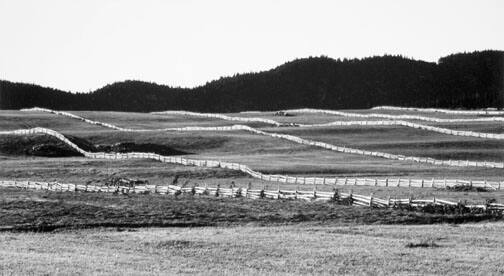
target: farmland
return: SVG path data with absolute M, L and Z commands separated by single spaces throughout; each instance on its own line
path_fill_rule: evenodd
M 16 265 L 15 256 L 31 256 L 29 248 L 55 257 L 64 244 L 53 243 L 54 236 L 68 241 L 81 234 L 93 242 L 104 238 L 102 258 L 108 258 L 116 248 L 121 256 L 115 263 L 99 262 L 98 272 L 106 273 L 119 266 L 126 273 L 136 274 L 144 266 L 149 266 L 152 272 L 205 272 L 203 263 L 211 263 L 210 271 L 261 273 L 370 273 L 358 262 L 366 259 L 383 268 L 378 273 L 413 273 L 433 264 L 432 273 L 440 273 L 450 268 L 460 273 L 477 272 L 477 267 L 488 262 L 480 257 L 492 250 L 492 242 L 499 242 L 502 225 L 500 216 L 480 214 L 444 214 L 335 205 L 329 202 L 309 202 L 286 200 L 173 196 L 149 194 L 135 195 L 35 191 L 1 187 L 0 228 L 21 230 L 3 232 L 0 236 L 4 249 L 0 253 L 0 263 L 11 263 L 0 268 L 11 273 L 47 273 L 57 262 L 44 264 L 32 259 Z M 265 174 L 277 174 L 295 177 L 349 178 L 456 179 L 500 183 L 504 176 L 504 168 L 448 166 L 397 160 L 334 151 L 240 130 L 224 131 L 165 131 L 125 132 L 46 112 L 0 110 L 0 132 L 41 127 L 56 131 L 89 150 L 106 149 L 119 149 L 123 152 L 136 151 L 179 156 L 199 160 L 214 160 L 239 163 Z M 244 172 L 220 167 L 203 167 L 164 163 L 144 159 L 110 160 L 86 158 L 55 138 L 42 135 L 0 135 L 0 180 L 36 181 L 102 185 L 113 176 L 147 180 L 150 184 L 162 186 L 176 182 L 191 186 L 215 185 L 275 189 L 291 189 L 329 191 L 335 189 L 384 198 L 439 198 L 476 204 L 491 201 L 504 202 L 503 189 L 476 190 L 472 189 L 459 191 L 444 188 L 390 187 L 323 185 L 282 183 L 254 178 Z M 84 118 L 130 129 L 153 129 L 191 127 L 220 127 L 243 124 L 268 133 L 285 134 L 348 148 L 443 160 L 463 160 L 479 162 L 502 162 L 504 158 L 504 140 L 450 135 L 400 126 L 326 126 L 298 127 L 290 125 L 279 127 L 259 121 L 243 122 L 176 114 L 69 111 Z M 282 123 L 317 124 L 337 121 L 382 120 L 378 118 L 353 118 L 320 113 L 295 113 L 291 116 L 274 116 L 274 112 L 225 114 L 231 117 L 267 119 Z M 454 130 L 499 134 L 504 132 L 503 121 L 426 122 L 409 120 L 413 122 Z M 364 114 L 412 115 L 451 119 L 486 118 L 490 116 L 472 116 L 456 114 L 427 114 L 415 111 L 393 110 L 351 110 L 344 112 Z M 153 266 L 153 260 L 142 259 L 138 265 L 122 266 L 133 254 L 163 256 L 173 262 Z M 42 144 L 68 150 L 61 156 L 43 156 L 33 148 Z M 448 261 L 452 267 L 443 268 L 425 250 L 454 254 Z M 475 255 L 466 253 L 471 236 L 489 239 L 477 246 Z M 74 260 L 91 245 L 81 243 L 74 251 L 65 253 Z M 380 252 L 389 252 L 396 257 L 389 260 L 372 258 Z M 406 244 L 426 241 L 427 249 L 408 248 Z M 486 267 L 488 273 L 501 273 L 502 263 Z M 396 266 L 400 262 L 419 258 L 412 267 Z M 271 242 L 273 249 L 263 244 L 249 245 L 252 239 Z M 233 257 L 243 245 L 251 252 L 241 252 L 244 261 Z M 55 233 L 21 233 L 22 228 Z M 364 238 L 358 242 L 342 242 L 348 237 Z M 189 265 L 204 254 L 207 261 Z M 194 227 L 187 231 L 179 228 L 145 228 L 145 227 Z M 456 226 L 431 223 L 475 223 Z M 306 261 L 280 264 L 290 258 Z M 224 256 L 219 262 L 207 255 Z M 305 258 L 310 253 L 321 258 L 315 259 Z M 466 258 L 474 261 L 459 265 Z M 496 251 L 492 258 L 503 254 Z M 63 273 L 75 272 L 62 268 Z M 287 240 L 293 244 L 280 245 Z M 348 257 L 343 252 L 352 252 Z

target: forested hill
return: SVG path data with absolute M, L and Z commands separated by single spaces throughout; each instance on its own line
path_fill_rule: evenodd
M 332 109 L 365 108 L 381 105 L 458 108 L 504 107 L 504 51 L 483 51 L 470 53 L 456 54 L 441 58 L 438 63 L 432 63 L 414 60 L 398 56 L 386 56 L 347 60 L 336 60 L 324 57 L 297 59 L 265 72 L 241 74 L 216 80 L 199 87 L 189 89 L 172 87 L 139 81 L 128 81 L 111 84 L 90 93 L 81 93 L 73 94 L 58 90 L 35 85 L 0 81 L 0 109 L 18 109 L 36 106 L 64 110 L 100 110 L 133 111 L 185 110 L 211 112 L 225 112 L 251 110 L 273 110 L 304 107 Z

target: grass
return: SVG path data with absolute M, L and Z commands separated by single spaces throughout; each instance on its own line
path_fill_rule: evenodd
M 406 177 L 439 178 L 452 178 L 503 179 L 504 169 L 492 169 L 443 167 L 359 156 L 339 153 L 239 131 L 214 133 L 210 132 L 188 132 L 124 133 L 86 124 L 76 120 L 50 114 L 9 111 L 0 111 L 0 129 L 14 129 L 41 125 L 61 131 L 65 134 L 84 139 L 95 145 L 131 142 L 139 144 L 151 144 L 191 153 L 190 157 L 204 159 L 204 158 L 243 163 L 255 169 L 269 173 L 287 173 L 295 175 L 327 175 L 343 177 L 385 177 L 393 175 Z M 450 159 L 456 158 L 480 160 L 502 160 L 504 148 L 501 141 L 493 141 L 472 138 L 451 136 L 398 127 L 370 128 L 359 129 L 352 127 L 346 128 L 311 129 L 287 128 L 267 128 L 265 130 L 298 134 L 303 137 L 344 145 L 396 153 L 401 153 Z M 178 116 L 165 116 L 135 113 L 97 112 L 78 112 L 82 115 L 123 126 L 137 125 L 147 128 L 152 128 L 187 125 L 216 125 L 232 123 L 219 120 Z M 307 116 L 306 120 L 316 121 L 320 116 Z M 305 114 L 287 118 L 294 120 L 304 118 Z M 0 177 L 12 177 L 8 174 L 0 174 Z M 13 156 L 9 155 L 4 159 L 11 160 Z M 0 137 L 0 141 L 5 141 L 6 137 Z M 40 163 L 51 161 L 45 160 Z
M 0 199 L 0 229 L 24 231 L 51 231 L 61 228 L 128 227 L 165 227 L 174 226 L 181 227 L 204 226 L 241 225 L 252 223 L 258 225 L 293 224 L 304 222 L 342 224 L 352 223 L 373 224 L 425 224 L 445 222 L 452 223 L 500 219 L 500 216 L 488 214 L 459 214 L 427 213 L 402 210 L 362 208 L 340 205 L 328 202 L 306 202 L 295 200 L 254 200 L 242 198 L 226 198 L 182 196 L 177 197 L 162 195 L 118 195 L 102 193 L 78 193 L 66 192 L 60 193 L 41 191 L 29 191 L 2 187 Z
M 219 275 L 298 275 L 315 274 L 386 275 L 393 274 L 406 275 L 433 274 L 462 275 L 495 275 L 504 273 L 504 252 L 500 246 L 503 242 L 504 223 L 486 223 L 453 225 L 449 224 L 431 225 L 347 225 L 301 223 L 295 225 L 259 226 L 253 225 L 218 227 L 127 229 L 103 228 L 83 230 L 68 230 L 49 233 L 18 233 L 10 232 L 0 233 L 0 271 L 6 274 L 66 274 L 125 275 L 180 274 Z M 415 246 L 430 240 L 439 247 Z
M 0 111 L 0 129 L 14 129 L 26 127 L 43 126 L 55 129 L 93 145 L 111 145 L 117 143 L 134 143 L 138 145 L 148 145 L 152 149 L 171 149 L 190 153 L 188 157 L 198 159 L 210 159 L 241 163 L 265 173 L 307 176 L 385 178 L 390 177 L 415 178 L 462 178 L 500 180 L 504 177 L 504 170 L 496 169 L 444 167 L 344 154 L 244 132 L 181 132 L 125 133 L 90 125 L 77 120 L 51 114 L 36 112 Z M 52 181 L 85 183 L 91 180 L 98 182 L 113 175 L 145 179 L 154 184 L 166 184 L 176 175 L 190 179 L 193 184 L 218 184 L 226 185 L 232 182 L 244 186 L 251 182 L 256 187 L 265 185 L 276 188 L 277 183 L 264 183 L 238 172 L 164 164 L 143 160 L 114 161 L 90 160 L 80 157 L 56 158 L 33 157 L 25 155 L 25 151 L 19 152 L 20 148 L 32 146 L 34 137 L 2 136 L 0 140 L 0 178 L 5 179 Z M 303 137 L 337 144 L 390 152 L 447 158 L 455 157 L 485 160 L 502 160 L 504 152 L 501 141 L 452 136 L 398 127 L 372 127 L 366 128 L 346 127 L 301 129 L 297 128 L 273 128 L 260 124 L 256 126 L 270 131 L 290 133 Z M 85 117 L 124 126 L 148 128 L 171 127 L 185 125 L 229 125 L 235 122 L 196 117 L 156 115 L 137 113 L 105 112 L 74 112 Z M 433 197 L 480 202 L 493 198 L 504 202 L 503 192 L 481 193 L 477 191 L 467 191 L 454 193 L 429 189 L 379 188 L 367 187 L 339 187 L 345 190 L 353 189 L 355 193 L 368 194 L 373 192 L 377 196 L 429 198 Z M 239 116 L 250 116 L 314 123 L 318 121 L 342 119 L 335 116 L 319 114 L 298 114 L 293 117 L 281 117 L 266 113 L 254 114 L 235 114 Z M 494 127 L 496 123 L 471 123 L 467 126 Z M 23 144 L 13 154 L 12 147 L 19 141 Z M 281 185 L 285 190 L 296 186 Z M 300 189 L 312 189 L 313 187 L 304 187 Z
M 105 274 L 128 275 L 185 273 L 200 274 L 285 274 L 452 274 L 463 275 L 504 273 L 504 252 L 501 248 L 504 225 L 499 216 L 480 214 L 450 214 L 362 208 L 318 202 L 234 199 L 228 198 L 151 195 L 121 195 L 94 193 L 60 193 L 0 188 L 0 257 L 0 274 Z M 146 145 L 153 149 L 173 149 L 188 153 L 188 157 L 241 163 L 266 173 L 336 177 L 464 178 L 502 180 L 504 169 L 441 167 L 343 154 L 243 132 L 194 132 L 122 133 L 51 114 L 0 110 L 0 130 L 38 127 L 47 127 L 96 145 L 111 145 L 117 143 L 132 143 Z M 219 169 L 188 167 L 145 160 L 108 161 L 87 159 L 77 156 L 58 158 L 37 157 L 22 149 L 32 147 L 38 138 L 0 136 L 0 179 L 55 181 L 81 184 L 86 182 L 101 183 L 111 176 L 138 178 L 160 185 L 168 183 L 177 176 L 191 185 L 227 185 L 233 182 L 238 186 L 277 188 L 278 183 L 265 183 L 238 172 Z M 400 127 L 275 128 L 259 123 L 251 125 L 267 131 L 288 133 L 311 139 L 370 150 L 451 159 L 502 160 L 504 156 L 504 142 L 446 135 Z M 392 197 L 437 198 L 474 203 L 490 201 L 504 202 L 504 191 L 487 191 L 463 188 L 447 189 L 348 186 L 338 188 L 346 192 L 351 189 L 356 194 L 370 194 L 382 198 Z M 113 112 L 74 112 L 84 117 L 123 126 L 146 128 L 231 125 L 237 123 L 204 118 Z M 292 117 L 280 117 L 267 113 L 233 115 L 270 118 L 284 122 L 315 123 L 358 119 L 319 114 L 298 114 Z M 502 132 L 502 125 L 495 123 L 443 124 L 444 127 L 490 132 Z M 446 118 L 465 117 L 439 114 L 420 114 Z M 281 184 L 280 189 L 297 189 L 294 185 Z M 364 112 L 398 114 L 393 111 L 359 111 Z M 318 190 L 332 190 L 330 186 L 318 186 Z M 299 185 L 301 190 L 310 190 L 315 187 Z

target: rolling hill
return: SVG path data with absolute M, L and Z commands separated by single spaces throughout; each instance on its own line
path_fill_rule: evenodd
M 36 106 L 62 110 L 102 110 L 143 112 L 165 110 L 185 110 L 207 112 L 232 112 L 248 110 L 273 110 L 303 107 L 335 109 L 356 108 L 367 108 L 380 105 L 457 108 L 504 107 L 504 51 L 481 51 L 477 52 L 455 54 L 441 58 L 437 63 L 427 62 L 396 56 L 387 55 L 360 59 L 334 59 L 326 57 L 312 57 L 294 60 L 267 71 L 223 77 L 194 88 L 179 88 L 139 81 L 124 81 L 107 85 L 90 93 L 73 93 L 31 84 L 0 81 L 0 109 L 16 109 Z

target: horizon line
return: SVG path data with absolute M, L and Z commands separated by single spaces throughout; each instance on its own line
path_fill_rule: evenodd
M 94 89 L 89 89 L 89 91 L 75 91 L 67 90 L 26 81 L 15 81 L 4 79 L 0 79 L 0 82 L 8 82 L 18 84 L 23 84 L 39 86 L 39 87 L 57 90 L 63 92 L 74 94 L 88 94 L 93 93 L 100 89 L 113 84 L 128 82 L 127 81 L 148 83 L 175 89 L 188 89 L 186 90 L 194 89 L 205 86 L 209 83 L 216 81 L 223 78 L 231 78 L 238 75 L 257 74 L 273 70 L 283 65 L 299 60 L 303 60 L 313 58 L 327 58 L 336 61 L 345 61 L 359 60 L 359 61 L 372 58 L 389 57 L 398 57 L 414 61 L 436 64 L 439 64 L 439 60 L 452 55 L 463 54 L 468 54 L 486 52 L 504 52 L 504 50 L 490 49 L 485 49 L 481 50 L 474 50 L 458 52 L 453 53 L 439 57 L 436 61 L 429 61 L 399 54 L 390 54 L 386 53 L 379 55 L 373 55 L 361 57 L 341 57 L 335 58 L 323 54 L 315 56 L 300 57 L 288 60 L 276 66 L 257 71 L 241 72 L 236 72 L 231 75 L 221 75 L 220 77 L 209 80 L 204 83 L 192 86 L 173 86 L 169 84 L 146 80 L 136 79 L 132 78 L 119 80 L 104 84 Z

